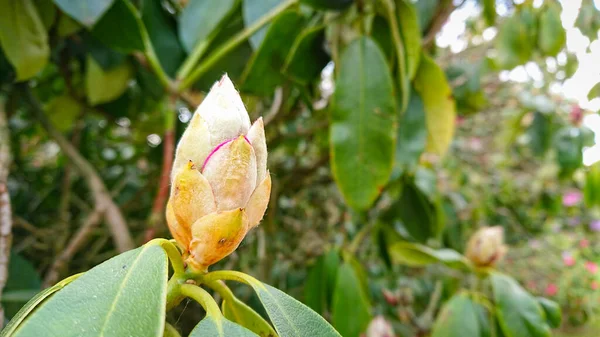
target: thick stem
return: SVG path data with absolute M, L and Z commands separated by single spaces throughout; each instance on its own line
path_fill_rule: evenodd
M 7 180 L 11 161 L 10 148 L 10 140 L 4 103 L 4 100 L 0 99 L 0 299 L 2 296 L 2 291 L 8 278 L 8 267 L 10 255 L 10 250 L 12 237 L 11 233 L 12 225 L 12 215 L 10 202 L 10 198 L 7 185 Z M 0 305 L 0 317 L 4 317 L 4 311 Z
M 223 317 L 217 303 L 211 295 L 205 290 L 197 286 L 189 284 L 184 284 L 180 286 L 181 294 L 191 298 L 200 304 L 206 311 L 207 315 L 219 319 L 217 318 Z

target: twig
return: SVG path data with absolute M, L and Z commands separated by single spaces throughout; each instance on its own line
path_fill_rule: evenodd
M 264 124 L 265 126 L 269 124 L 277 115 L 281 109 L 281 108 L 283 101 L 283 90 L 281 87 L 277 87 L 275 90 L 272 104 L 270 110 L 269 108 L 269 112 L 265 115 L 264 120 Z
M 104 183 L 94 168 L 73 146 L 51 123 L 46 116 L 41 105 L 37 99 L 32 93 L 29 87 L 25 83 L 22 87 L 28 101 L 31 106 L 33 111 L 40 123 L 49 135 L 54 139 L 66 156 L 70 159 L 74 166 L 85 179 L 88 186 L 92 194 L 96 205 L 95 208 L 104 210 L 104 215 L 116 247 L 119 252 L 123 252 L 133 248 L 134 244 L 129 231 L 125 220 L 121 212 L 112 199 Z
M 434 43 L 436 34 L 438 33 L 446 22 L 452 12 L 457 8 L 461 6 L 466 1 L 463 0 L 459 5 L 455 6 L 452 0 L 444 0 L 439 2 L 436 8 L 436 11 L 426 30 L 426 33 L 423 39 L 423 46 L 428 49 Z
M 10 250 L 12 237 L 11 233 L 12 223 L 11 207 L 10 202 L 10 197 L 8 192 L 7 181 L 11 160 L 10 151 L 10 140 L 5 111 L 4 101 L 0 99 L 0 299 L 4 287 L 8 278 L 8 267 L 10 255 Z M 0 305 L 0 317 L 4 317 L 4 310 Z
M 87 241 L 94 228 L 100 223 L 106 210 L 101 208 L 96 208 L 86 219 L 78 230 L 73 236 L 66 247 L 54 261 L 46 275 L 44 281 L 44 287 L 48 287 L 56 283 L 67 264 L 73 257 L 76 253 Z

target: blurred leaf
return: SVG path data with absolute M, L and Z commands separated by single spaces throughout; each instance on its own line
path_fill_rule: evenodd
M 89 28 L 93 26 L 111 6 L 115 0 L 54 0 L 57 6 L 63 11 L 85 26 Z
M 496 18 L 496 0 L 482 0 L 483 4 L 483 14 L 485 21 L 488 26 L 492 26 L 495 24 Z
M 589 167 L 586 173 L 585 179 L 584 192 L 584 199 L 586 207 L 592 207 L 600 204 L 600 163 L 595 163 Z
M 555 56 L 565 47 L 566 39 L 566 32 L 562 25 L 562 22 L 560 17 L 561 13 L 561 8 L 557 3 L 551 2 L 547 2 L 542 8 L 539 14 L 539 23 L 538 46 L 543 56 Z
M 267 337 L 276 336 L 275 332 L 269 323 L 264 320 L 259 314 L 246 304 L 233 296 L 232 300 L 224 299 L 222 302 L 222 311 L 225 318 L 244 327 L 262 337 Z
M 258 336 L 249 330 L 222 317 L 207 316 L 199 322 L 189 335 L 189 337 L 227 337 L 231 336 L 248 337 Z
M 559 328 L 561 325 L 562 317 L 562 313 L 559 304 L 553 301 L 543 297 L 538 297 L 536 298 L 545 313 L 546 320 L 548 324 L 551 328 Z
M 330 135 L 333 173 L 337 183 L 347 203 L 355 209 L 367 209 L 377 197 L 389 179 L 392 167 L 395 142 L 396 112 L 394 107 L 392 79 L 384 56 L 374 41 L 366 36 L 356 40 L 346 47 L 340 58 L 339 71 L 332 103 Z
M 301 3 L 306 4 L 314 8 L 324 10 L 341 10 L 351 5 L 354 0 L 300 0 Z
M 337 250 L 331 249 L 320 256 L 310 270 L 309 270 L 304 288 L 304 303 L 314 310 L 319 313 L 324 313 L 330 306 L 335 285 L 337 272 L 340 262 L 339 254 Z
M 365 331 L 371 319 L 370 308 L 366 295 L 353 267 L 347 263 L 343 263 L 338 270 L 336 285 L 333 297 L 332 312 L 332 325 L 339 331 L 342 336 L 353 337 L 357 337 Z
M 145 246 L 121 254 L 95 267 L 47 300 L 19 326 L 14 336 L 65 336 L 77 331 L 79 335 L 84 335 L 131 336 L 156 336 L 163 332 L 165 312 L 165 299 L 167 287 L 168 264 L 166 254 L 160 246 Z
M 387 221 L 401 220 L 403 226 L 414 239 L 420 242 L 424 243 L 430 238 L 435 237 L 437 228 L 436 215 L 436 210 L 429 197 L 420 190 L 411 179 L 404 178 L 401 195 L 392 205 L 388 211 L 384 216 Z
M 36 7 L 37 11 L 46 30 L 49 30 L 55 21 L 56 17 L 57 10 L 54 5 L 53 0 L 33 0 Z
M 417 16 L 419 20 L 419 25 L 421 28 L 421 32 L 422 34 L 426 31 L 430 24 L 431 20 L 434 16 L 436 11 L 436 7 L 438 6 L 439 0 L 420 0 L 414 3 L 417 10 L 418 15 Z
M 57 129 L 62 132 L 66 132 L 71 130 L 75 124 L 79 115 L 81 114 L 83 108 L 80 103 L 68 94 L 63 94 L 52 99 L 47 105 L 46 110 L 49 118 Z
M 435 321 L 432 330 L 431 337 L 480 337 L 480 329 L 476 309 L 474 304 L 467 294 L 461 293 L 454 296 L 443 306 L 439 315 Z
M 32 78 L 44 68 L 48 62 L 50 51 L 46 30 L 40 17 L 32 0 L 22 0 L 18 1 L 10 0 L 0 0 L 0 44 L 8 60 L 14 67 L 17 74 L 17 81 L 22 81 Z
M 588 93 L 587 97 L 589 101 L 590 100 L 595 99 L 595 98 L 600 97 L 600 82 L 598 82 L 592 87 Z
M 281 71 L 284 65 L 287 56 L 296 38 L 301 31 L 306 19 L 298 11 L 292 10 L 288 10 L 281 14 L 271 23 L 263 41 L 258 48 L 249 62 L 242 75 L 241 84 L 241 90 L 253 94 L 267 96 L 272 95 L 277 86 L 281 85 L 285 79 Z
M 557 152 L 557 160 L 560 167 L 562 176 L 569 176 L 577 169 L 583 165 L 583 135 L 579 128 L 573 127 L 564 127 L 558 131 L 554 137 L 554 146 Z
M 393 262 L 414 267 L 422 267 L 430 264 L 441 263 L 453 269 L 470 270 L 471 268 L 470 262 L 461 254 L 451 249 L 441 249 L 435 250 L 427 246 L 421 244 L 403 241 L 393 244 L 390 248 L 390 254 Z
M 162 67 L 169 76 L 174 77 L 177 70 L 184 61 L 186 54 L 177 36 L 177 23 L 161 5 L 161 1 L 149 0 L 144 0 L 141 10 L 142 20 L 148 33 L 150 40 Z
M 501 329 L 507 337 L 548 337 L 552 335 L 544 317 L 544 312 L 534 297 L 528 293 L 513 279 L 505 275 L 495 272 L 490 277 L 492 285 L 496 309 L 496 313 Z
M 136 8 L 126 0 L 117 0 L 115 3 L 97 23 L 93 28 L 91 32 L 93 36 L 100 40 L 103 44 L 123 53 L 131 53 L 129 52 L 144 50 L 144 44 L 140 26 L 139 25 L 139 14 Z
M 321 25 L 304 29 L 296 39 L 288 55 L 283 68 L 283 73 L 298 83 L 305 85 L 319 78 L 320 73 L 330 60 L 329 56 L 324 49 L 325 39 L 324 32 L 325 26 Z
M 537 111 L 534 114 L 534 118 L 527 132 L 530 138 L 530 146 L 533 152 L 537 156 L 543 156 L 549 148 L 551 141 L 551 127 L 550 116 Z
M 491 318 L 492 317 L 486 306 L 476 302 L 472 302 L 477 315 L 479 329 L 480 331 L 479 337 L 494 337 L 492 330 L 492 324 L 494 323 Z M 499 335 L 495 337 L 500 337 Z M 496 332 L 498 331 L 493 331 Z
M 91 105 L 95 105 L 111 101 L 115 99 L 124 93 L 133 75 L 130 64 L 126 62 L 105 72 L 94 59 L 88 55 L 86 64 L 85 81 L 86 96 Z
M 593 0 L 582 0 L 581 5 L 578 16 L 576 20 L 575 25 L 585 36 L 589 38 L 592 42 L 598 38 L 598 31 L 600 28 L 600 11 L 596 7 Z
M 69 16 L 65 15 L 61 15 L 58 20 L 57 27 L 57 33 L 59 37 L 67 37 L 77 32 L 83 28 L 83 26 Z
M 10 262 L 8 268 L 8 278 L 3 289 L 2 300 L 2 305 L 6 317 L 10 319 L 32 298 L 41 290 L 42 282 L 38 273 L 32 264 L 27 260 L 16 253 L 12 252 L 10 256 Z M 9 301 L 10 294 L 18 291 L 26 291 L 25 297 L 20 300 L 15 300 Z
M 520 7 L 514 14 L 501 24 L 497 37 L 495 38 L 498 55 L 498 63 L 504 69 L 511 69 L 528 61 L 532 56 L 533 52 L 533 48 L 536 44 L 535 36 L 529 30 L 531 28 L 526 19 L 531 21 L 529 13 L 530 9 L 525 7 Z
M 204 49 L 216 35 L 219 29 L 237 6 L 238 0 L 232 0 L 209 1 L 201 0 L 191 0 L 186 6 L 181 14 L 178 26 L 179 38 L 183 46 L 188 53 L 192 52 L 198 45 L 202 44 Z
M 407 108 L 400 120 L 397 139 L 394 166 L 394 176 L 399 176 L 404 169 L 413 170 L 418 163 L 419 159 L 425 148 L 427 137 L 427 131 L 424 106 L 420 96 L 415 90 L 412 90 L 410 100 Z
M 400 0 L 396 2 L 399 21 L 400 31 L 404 45 L 407 74 L 410 80 L 414 79 L 418 70 L 421 57 L 421 38 L 420 34 L 421 28 L 419 25 L 419 19 L 417 15 L 417 11 L 414 4 L 408 0 Z
M 395 58 L 395 52 L 391 33 L 390 26 L 386 18 L 380 15 L 376 15 L 373 19 L 371 30 L 371 36 L 374 40 L 379 46 L 385 55 L 386 59 L 391 66 Z
M 456 114 L 456 110 L 450 87 L 447 81 L 443 71 L 436 62 L 427 55 L 423 54 L 417 74 L 414 80 L 414 88 L 420 95 L 424 105 L 428 135 L 426 148 L 428 152 L 435 153 L 442 156 L 446 153 L 451 143 L 454 134 Z
M 282 0 L 244 0 L 242 3 L 242 9 L 245 28 L 251 25 L 282 2 Z M 250 44 L 254 50 L 258 49 L 265 37 L 269 24 L 264 26 L 251 36 L 249 40 Z

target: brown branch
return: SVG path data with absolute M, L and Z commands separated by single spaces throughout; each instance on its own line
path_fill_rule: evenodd
M 0 100 L 0 299 L 4 287 L 8 278 L 8 267 L 10 255 L 10 250 L 12 237 L 11 233 L 12 225 L 12 220 L 10 200 L 7 184 L 7 180 L 11 161 L 10 146 L 10 140 L 3 100 Z M 4 317 L 4 310 L 0 305 L 0 317 Z
M 78 250 L 82 248 L 87 242 L 93 230 L 101 221 L 106 210 L 101 208 L 96 208 L 88 216 L 78 230 L 73 236 L 66 247 L 54 261 L 46 275 L 43 283 L 45 288 L 55 284 L 59 279 L 62 272 Z
M 85 179 L 87 184 L 90 189 L 96 205 L 95 209 L 100 209 L 104 210 L 104 216 L 116 247 L 119 252 L 123 252 L 133 248 L 134 244 L 129 231 L 125 220 L 120 210 L 115 204 L 102 180 L 94 168 L 60 132 L 54 127 L 46 116 L 41 105 L 37 99 L 26 84 L 22 86 L 27 99 L 35 115 L 40 123 L 46 131 L 56 142 L 64 153 L 70 160 L 74 166 Z
M 457 8 L 461 6 L 464 1 L 457 6 L 454 5 L 452 0 L 441 0 L 438 4 L 435 10 L 435 13 L 428 26 L 425 35 L 423 39 L 423 46 L 428 50 L 435 42 L 435 38 L 436 34 L 440 31 L 446 22 L 452 12 Z

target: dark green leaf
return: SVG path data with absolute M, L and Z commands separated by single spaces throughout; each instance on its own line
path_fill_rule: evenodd
M 91 31 L 92 35 L 106 45 L 118 51 L 125 53 L 144 49 L 144 45 L 141 30 L 138 10 L 126 0 L 117 0 L 115 3 L 97 23 Z
M 532 122 L 527 131 L 530 138 L 529 144 L 532 150 L 535 155 L 540 157 L 544 155 L 549 148 L 552 140 L 551 135 L 552 131 L 551 116 L 545 114 L 538 111 L 536 111 Z
M 244 337 L 258 336 L 249 330 L 226 319 L 222 317 L 217 317 L 207 316 L 193 329 L 189 336 L 190 337 L 231 337 L 235 336 Z
M 513 279 L 508 276 L 498 273 L 494 273 L 490 276 L 493 290 L 496 309 L 496 313 L 499 324 L 505 336 L 510 337 L 548 337 L 552 335 L 549 327 L 546 322 L 542 308 L 533 296 L 528 293 Z
M 0 44 L 8 60 L 16 70 L 18 82 L 32 78 L 46 66 L 50 55 L 47 33 L 43 23 L 32 0 L 22 0 L 18 1 L 10 0 L 0 0 Z
M 433 326 L 431 337 L 480 337 L 480 329 L 476 309 L 474 304 L 466 294 L 459 294 L 452 297 L 443 307 Z
M 149 0 L 144 0 L 141 11 L 142 19 L 148 33 L 150 40 L 161 65 L 167 74 L 174 77 L 177 70 L 184 61 L 186 54 L 177 36 L 177 25 L 174 19 L 161 5 L 161 1 Z
M 18 312 L 20 308 L 40 291 L 42 282 L 38 273 L 29 261 L 14 252 L 10 256 L 10 260 L 8 272 L 8 278 L 3 290 L 2 299 L 2 305 L 6 317 L 10 319 Z M 26 296 L 19 300 L 9 300 L 10 293 L 20 292 Z
M 319 78 L 320 73 L 330 60 L 329 55 L 325 52 L 324 47 L 325 38 L 324 33 L 325 26 L 321 26 L 311 27 L 304 30 L 300 34 L 296 39 L 289 53 L 283 69 L 284 74 L 301 84 L 305 85 Z
M 54 0 L 57 6 L 63 11 L 88 28 L 93 26 L 111 6 L 115 0 Z
M 316 262 L 309 271 L 304 288 L 304 303 L 317 312 L 322 313 L 326 311 L 330 306 L 336 280 L 337 271 L 340 261 L 339 253 L 335 249 L 331 249 L 318 258 Z
M 349 6 L 353 3 L 353 0 L 301 0 L 300 2 L 308 5 L 314 8 L 324 10 L 341 10 Z
M 375 42 L 367 37 L 361 37 L 347 46 L 340 58 L 339 71 L 332 103 L 330 135 L 333 173 L 337 183 L 347 203 L 355 209 L 367 209 L 372 204 L 388 181 L 392 168 L 395 139 L 397 114 L 394 104 L 392 78 L 383 54 Z
M 284 80 L 284 76 L 281 72 L 288 54 L 294 41 L 302 29 L 306 19 L 298 11 L 290 10 L 279 15 L 271 24 L 260 47 L 254 54 L 242 75 L 242 83 L 241 90 L 258 95 L 267 96 L 271 95 L 277 86 L 281 85 Z
M 187 52 L 190 52 L 196 48 L 205 48 L 217 34 L 219 29 L 224 23 L 227 18 L 231 15 L 237 4 L 237 0 L 221 0 L 217 1 L 195 0 L 191 0 L 184 9 L 180 16 L 178 28 L 180 41 Z M 196 47 L 201 44 L 201 47 Z
M 558 303 L 555 302 L 546 298 L 540 297 L 535 298 L 541 306 L 545 313 L 546 320 L 551 328 L 557 328 L 561 326 L 562 315 L 561 308 Z
M 436 212 L 435 206 L 428 196 L 416 186 L 412 180 L 405 178 L 400 198 L 395 201 L 384 216 L 385 220 L 391 223 L 396 220 L 400 220 L 403 226 L 410 235 L 417 241 L 424 243 L 430 238 L 434 237 L 437 231 Z
M 222 303 L 222 311 L 225 318 L 246 328 L 258 335 L 262 337 L 273 337 L 277 335 L 269 323 L 264 320 L 259 314 L 246 304 L 234 296 L 230 299 L 224 299 Z
M 53 0 L 34 0 L 34 3 L 37 9 L 37 11 L 41 19 L 46 30 L 49 30 L 55 22 L 57 10 L 54 5 Z
M 562 22 L 560 16 L 562 11 L 559 4 L 552 2 L 547 2 L 539 15 L 538 47 L 542 54 L 546 56 L 555 56 L 565 47 L 566 39 L 566 32 L 562 25 Z
M 427 137 L 427 131 L 424 106 L 420 96 L 415 90 L 411 90 L 411 95 L 409 103 L 406 110 L 400 120 L 397 139 L 394 166 L 394 176 L 399 176 L 402 171 L 406 169 L 413 170 L 418 163 L 419 159 L 425 148 Z
M 158 246 L 144 246 L 117 256 L 95 267 L 86 273 L 50 298 L 40 307 L 19 327 L 14 336 L 65 336 L 75 333 L 79 336 L 160 336 L 163 331 L 165 315 L 168 268 L 166 253 Z
M 442 263 L 451 268 L 457 269 L 468 270 L 472 268 L 468 260 L 461 254 L 451 249 L 441 249 L 435 250 L 429 247 L 416 243 L 403 241 L 395 243 L 391 246 L 389 251 L 393 261 L 397 263 L 403 264 L 414 267 L 421 267 L 435 263 Z
M 577 169 L 583 165 L 583 135 L 580 129 L 576 127 L 564 127 L 556 133 L 554 141 L 554 146 L 556 150 L 558 163 L 561 169 L 561 174 L 564 176 L 569 176 Z
M 373 20 L 371 30 L 371 36 L 377 43 L 385 55 L 388 64 L 392 65 L 395 58 L 395 48 L 393 42 L 390 25 L 385 17 L 380 15 L 376 15 Z
M 251 25 L 273 9 L 283 1 L 281 0 L 244 0 L 242 4 L 242 9 L 244 21 L 244 25 L 247 27 Z M 264 39 L 269 25 L 267 24 L 260 29 L 249 38 L 250 44 L 254 50 L 258 49 Z
M 408 0 L 401 0 L 396 2 L 399 21 L 400 31 L 404 45 L 406 64 L 406 72 L 410 80 L 413 80 L 418 70 L 421 56 L 421 39 L 419 21 L 417 15 L 417 11 L 414 4 Z
M 338 270 L 336 286 L 334 291 L 332 307 L 332 324 L 339 331 L 342 336 L 357 337 L 365 331 L 371 319 L 370 308 L 368 299 L 360 280 L 353 267 L 347 263 L 343 263 Z
M 456 114 L 456 109 L 451 90 L 443 71 L 436 62 L 427 55 L 423 54 L 417 74 L 414 80 L 414 88 L 420 95 L 424 105 L 428 135 L 426 148 L 428 152 L 435 153 L 442 156 L 446 153 L 451 143 L 454 134 Z

